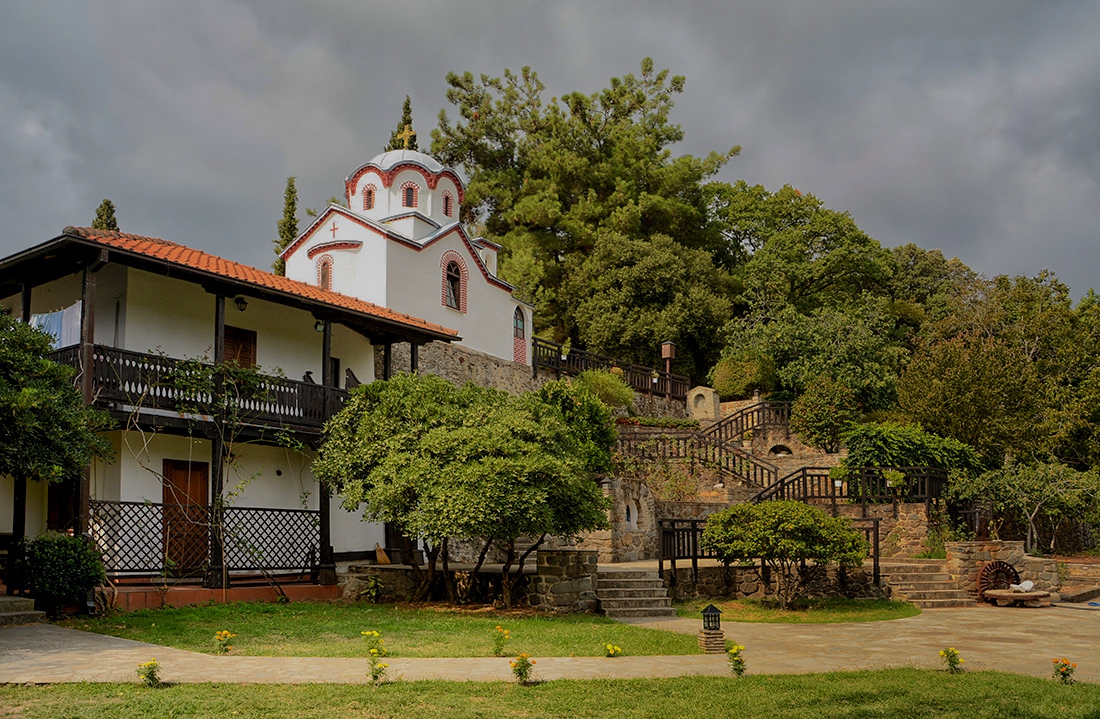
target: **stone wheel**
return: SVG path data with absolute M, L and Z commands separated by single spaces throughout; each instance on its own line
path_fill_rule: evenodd
M 1020 580 L 1018 572 L 1012 565 L 1000 560 L 996 560 L 986 563 L 979 572 L 978 579 L 979 596 L 984 597 L 984 593 L 989 590 L 1000 589 L 1009 589 L 1011 584 L 1018 584 Z

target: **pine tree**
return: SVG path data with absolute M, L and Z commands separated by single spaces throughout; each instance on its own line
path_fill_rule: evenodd
M 389 142 L 384 151 L 399 150 L 403 149 L 418 150 L 418 146 L 416 134 L 412 131 L 413 123 L 411 108 L 411 99 L 407 94 L 403 107 L 402 117 L 396 129 L 391 135 Z M 408 145 L 405 144 L 405 137 L 408 136 Z
M 104 199 L 96 211 L 96 216 L 92 223 L 92 228 L 96 229 L 117 231 L 118 227 L 115 215 L 115 205 L 108 199 Z
M 283 217 L 277 222 L 278 238 L 273 242 L 277 256 L 298 236 L 298 229 L 297 208 L 298 200 L 296 188 L 295 177 L 291 175 L 287 180 L 284 196 L 284 204 Z M 285 261 L 279 256 L 272 266 L 276 275 L 285 275 Z

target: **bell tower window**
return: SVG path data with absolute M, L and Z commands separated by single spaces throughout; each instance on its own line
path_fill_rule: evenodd
M 332 290 L 332 258 L 327 255 L 320 257 L 317 264 L 318 272 L 318 285 L 321 289 L 328 290 Z
M 446 217 L 453 217 L 453 196 L 448 192 L 443 194 L 442 199 L 443 212 Z
M 442 305 L 466 313 L 467 309 L 467 286 L 468 270 L 465 262 L 459 254 L 452 249 L 444 253 L 440 264 L 442 272 Z
M 527 364 L 527 346 L 525 326 L 526 324 L 524 310 L 520 307 L 516 307 L 513 316 L 513 361 L 522 364 Z
M 362 203 L 362 210 L 370 210 L 375 208 L 375 191 L 376 189 L 374 185 L 368 185 L 363 188 L 362 195 L 363 198 Z
M 418 194 L 419 186 L 414 182 L 410 181 L 403 184 L 401 188 L 402 196 L 402 205 L 405 207 L 414 208 L 418 206 Z

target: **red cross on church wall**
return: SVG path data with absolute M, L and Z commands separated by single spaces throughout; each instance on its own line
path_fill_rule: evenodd
M 333 222 L 330 231 L 332 235 L 333 238 L 336 238 L 338 229 L 337 225 L 334 220 Z

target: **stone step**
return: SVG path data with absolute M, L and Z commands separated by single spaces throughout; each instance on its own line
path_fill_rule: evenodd
M 922 610 L 929 609 L 934 609 L 955 608 L 976 606 L 976 602 L 970 598 L 965 599 L 957 598 L 951 599 L 930 599 L 910 601 L 910 602 Z
M 34 611 L 34 600 L 29 598 L 23 597 L 0 595 L 0 611 L 5 613 L 14 612 Z
M 672 606 L 671 599 L 667 597 L 623 598 L 619 599 L 605 598 L 601 596 L 599 599 L 600 606 L 605 610 L 631 609 L 638 608 L 659 608 Z
M 1100 585 L 1091 585 L 1067 584 L 1060 587 L 1060 601 L 1072 603 L 1079 603 L 1091 601 L 1100 598 Z
M 1062 564 L 1062 570 L 1067 578 L 1072 579 L 1095 579 L 1100 580 L 1100 564 L 1087 564 L 1066 562 Z M 1076 582 L 1080 584 L 1085 582 Z
M 654 578 L 655 579 L 597 579 L 597 590 L 610 589 L 645 589 L 650 588 L 658 590 L 664 590 L 664 585 L 662 580 Z
M 657 597 L 667 597 L 667 591 L 662 587 L 636 588 L 608 588 L 602 587 L 598 589 L 598 593 L 601 598 L 616 599 Z
M 922 573 L 882 573 L 883 575 L 891 585 L 898 583 L 925 582 L 929 582 L 948 583 L 953 581 L 949 574 L 931 573 L 926 574 Z
M 676 610 L 671 607 L 652 607 L 650 608 L 610 609 L 604 611 L 605 615 L 610 618 L 654 617 L 676 617 Z
M 904 582 L 890 581 L 887 583 L 896 591 L 919 591 L 937 589 L 959 589 L 958 585 L 953 582 L 941 581 L 906 581 Z
M 970 594 L 966 590 L 950 589 L 932 589 L 930 590 L 921 590 L 898 592 L 897 594 L 902 597 L 907 601 L 914 602 L 920 600 L 949 599 L 970 599 Z
M 613 579 L 617 580 L 628 579 L 650 579 L 659 580 L 659 576 L 656 570 L 646 570 L 642 569 L 632 570 L 609 570 L 601 568 L 597 570 L 597 579 Z
M 40 623 L 46 621 L 46 616 L 45 612 L 37 611 L 19 611 L 15 612 L 0 612 L 0 627 Z

